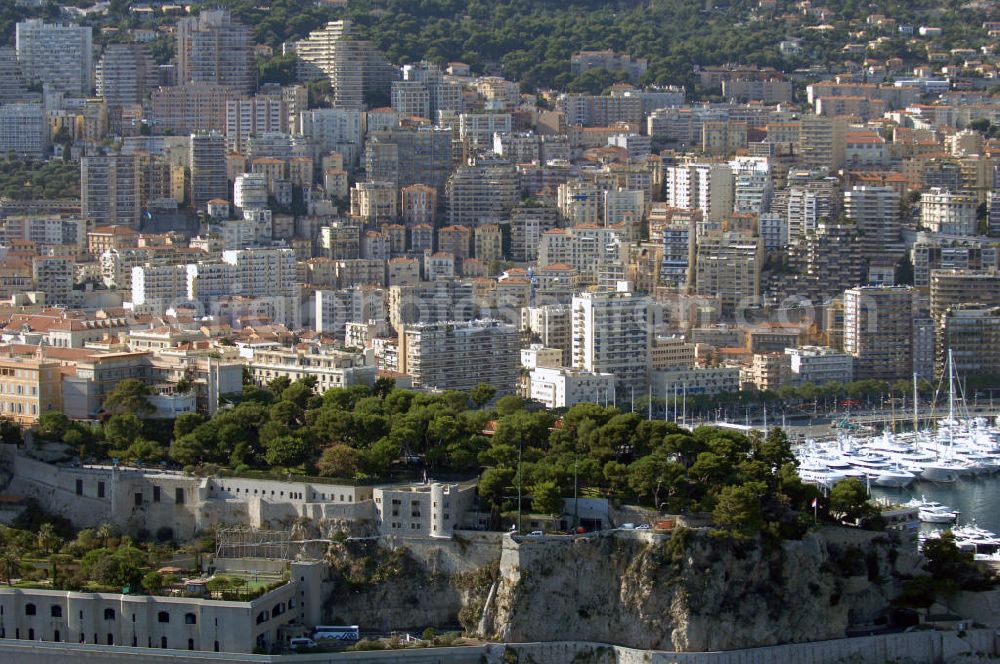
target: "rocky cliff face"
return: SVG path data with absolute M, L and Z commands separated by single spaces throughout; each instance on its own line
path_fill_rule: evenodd
M 884 535 L 832 530 L 808 535 L 803 540 L 767 545 L 761 541 L 720 538 L 703 531 L 677 531 L 669 538 L 641 533 L 621 533 L 573 539 L 504 539 L 498 587 L 485 608 L 481 628 L 484 637 L 506 641 L 538 641 L 582 639 L 644 649 L 684 651 L 711 651 L 838 638 L 848 629 L 883 621 L 888 604 L 897 591 L 899 573 L 912 573 L 914 558 L 900 553 Z
M 850 630 L 884 623 L 890 600 L 898 593 L 900 576 L 914 574 L 917 562 L 911 545 L 895 547 L 886 534 L 831 528 L 808 534 L 803 540 L 773 543 L 720 537 L 707 530 L 678 529 L 668 536 L 637 531 L 579 537 L 513 538 L 495 533 L 450 541 L 398 540 L 352 540 L 331 544 L 325 554 L 331 568 L 324 619 L 386 630 L 461 627 L 467 634 L 507 642 L 586 640 L 635 648 L 677 651 L 713 651 L 840 638 Z
M 491 533 L 469 538 L 437 541 L 405 540 L 352 540 L 331 544 L 325 554 L 330 567 L 329 581 L 324 585 L 324 619 L 337 624 L 356 624 L 385 631 L 398 630 L 421 631 L 426 627 L 460 629 L 468 633 L 477 632 L 486 599 L 497 578 L 501 548 L 499 534 Z

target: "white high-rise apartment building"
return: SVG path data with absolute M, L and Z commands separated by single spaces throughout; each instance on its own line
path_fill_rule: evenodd
M 189 299 L 188 294 L 188 265 L 143 265 L 133 267 L 131 281 L 133 305 L 137 307 L 143 306 L 157 313 L 161 312 L 173 303 L 185 302 Z
M 629 228 L 631 238 L 634 230 L 634 239 L 638 239 L 640 226 L 645 213 L 645 195 L 643 191 L 626 189 L 604 191 L 604 225 L 613 226 L 623 223 Z
M 40 157 L 47 151 L 49 135 L 48 126 L 43 106 L 39 104 L 29 103 L 12 103 L 0 106 L 0 153 L 13 152 L 19 156 Z
M 141 103 L 154 84 L 153 71 L 153 62 L 147 46 L 140 44 L 109 44 L 97 64 L 95 75 L 97 95 L 103 98 L 109 106 L 119 106 Z
M 234 184 L 234 206 L 241 210 L 266 208 L 268 203 L 268 183 L 267 176 L 262 173 L 244 173 L 236 177 Z
M 431 112 L 431 93 L 423 82 L 405 80 L 407 81 L 393 81 L 391 91 L 391 107 L 403 116 L 415 116 L 425 118 L 430 118 Z
M 29 19 L 16 25 L 16 55 L 22 75 L 27 81 L 40 83 L 48 89 L 74 96 L 85 96 L 90 95 L 93 83 L 92 27 L 66 24 L 46 24 L 40 19 Z
M 649 379 L 651 327 L 652 327 L 650 298 L 623 291 L 598 291 L 581 293 L 572 299 L 572 361 L 575 368 L 597 373 L 609 373 L 614 375 L 617 389 L 646 389 Z
M 862 248 L 865 254 L 879 253 L 885 250 L 886 245 L 899 241 L 901 228 L 900 219 L 900 193 L 892 187 L 878 187 L 856 186 L 844 193 L 844 211 L 846 216 L 856 222 L 863 237 Z
M 706 221 L 721 221 L 732 213 L 734 206 L 734 179 L 731 165 L 722 163 L 694 163 L 665 168 L 666 200 L 670 207 L 686 209 L 702 209 Z
M 512 130 L 512 116 L 507 113 L 461 113 L 459 117 L 459 138 L 472 148 L 492 149 L 494 133 L 509 134 Z
M 603 403 L 606 399 L 608 403 L 615 403 L 615 377 L 610 374 L 599 374 L 577 369 L 561 367 L 557 368 L 537 367 L 530 372 L 529 398 L 543 404 L 548 408 L 568 408 L 580 403 Z
M 299 59 L 300 78 L 307 81 L 325 76 L 330 82 L 333 94 L 333 107 L 363 110 L 365 91 L 377 90 L 389 93 L 392 81 L 398 77 L 398 70 L 390 66 L 372 42 L 356 39 L 350 20 L 330 21 L 324 28 L 311 32 L 306 40 L 296 42 L 296 53 Z
M 543 233 L 538 252 L 537 264 L 539 268 L 556 264 L 566 264 L 575 270 L 585 282 L 596 283 L 598 276 L 603 268 L 609 265 L 623 265 L 626 249 L 622 233 L 617 229 L 592 226 L 578 226 L 565 229 L 553 229 Z
M 225 10 L 202 11 L 197 17 L 185 17 L 178 22 L 176 31 L 177 39 L 177 79 L 180 84 L 199 83 L 227 86 L 241 93 L 251 93 L 256 86 L 257 74 L 255 63 L 253 35 L 249 27 L 236 20 Z
M 885 379 L 904 378 L 909 375 L 912 369 L 913 289 L 908 287 L 856 287 L 844 291 L 843 298 L 844 320 L 844 351 L 853 356 L 855 364 L 855 379 Z
M 759 236 L 737 232 L 715 232 L 697 237 L 695 272 L 695 294 L 719 298 L 723 314 L 730 315 L 745 307 L 758 305 L 760 297 L 760 277 L 763 260 L 763 249 Z
M 938 188 L 932 188 L 921 195 L 920 204 L 920 214 L 921 224 L 926 228 L 934 232 L 949 235 L 975 235 L 977 231 L 977 215 L 978 201 L 974 193 L 968 192 L 953 192 Z
M 340 153 L 346 166 L 351 167 L 358 165 L 361 155 L 361 146 L 365 131 L 364 113 L 358 110 L 334 108 L 303 111 L 300 115 L 301 134 L 311 140 L 321 155 L 333 151 Z
M 205 209 L 207 202 L 213 199 L 228 200 L 228 177 L 224 137 L 218 132 L 212 131 L 192 134 L 190 140 L 189 162 L 191 175 L 191 206 L 197 210 Z
M 137 228 L 139 224 L 141 212 L 141 194 L 142 180 L 140 160 L 135 155 L 95 155 L 81 158 L 81 207 L 84 218 L 97 225 L 126 225 Z
M 557 191 L 557 201 L 559 209 L 568 226 L 574 226 L 582 224 L 597 224 L 601 221 L 602 213 L 604 192 L 594 183 L 581 180 L 559 184 Z
M 227 104 L 225 134 L 227 150 L 247 154 L 248 142 L 250 138 L 273 132 L 289 133 L 287 103 L 280 95 L 258 95 L 247 99 L 229 99 Z
M 742 157 L 729 162 L 734 174 L 734 212 L 759 214 L 769 212 L 773 189 L 770 166 L 766 158 Z
M 466 322 L 419 323 L 404 326 L 399 335 L 400 370 L 412 377 L 414 387 L 445 389 L 468 390 L 481 383 L 487 384 L 502 392 L 512 392 L 519 372 L 519 334 L 516 327 L 496 320 L 477 320 Z

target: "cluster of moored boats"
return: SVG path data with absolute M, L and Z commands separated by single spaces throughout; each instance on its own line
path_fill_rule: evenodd
M 976 560 L 991 561 L 1000 561 L 1000 536 L 988 530 L 979 527 L 973 522 L 969 524 L 948 529 L 954 537 L 956 546 L 963 551 L 973 553 Z M 945 531 L 937 530 L 927 533 L 920 533 L 919 538 L 919 545 L 922 550 L 927 540 L 940 538 Z
M 828 488 L 847 477 L 855 477 L 872 486 L 895 488 L 907 487 L 919 480 L 941 483 L 956 482 L 959 478 L 998 472 L 1000 468 L 1000 432 L 984 418 L 961 420 L 950 418 L 940 422 L 936 432 L 922 431 L 898 434 L 887 431 L 870 438 L 842 436 L 834 443 L 823 445 L 810 440 L 798 448 L 799 474 L 803 480 Z
M 896 434 L 888 430 L 876 436 L 862 438 L 841 436 L 834 445 L 822 446 L 811 440 L 798 449 L 799 473 L 803 480 L 827 488 L 848 477 L 856 477 L 873 486 L 892 488 L 907 487 L 919 479 L 939 483 L 952 483 L 963 477 L 1000 472 L 1000 416 L 992 423 L 981 417 L 956 418 L 955 406 L 956 376 L 950 350 L 948 356 L 948 390 L 949 408 L 947 418 L 938 421 L 935 431 L 919 430 L 917 378 L 914 374 L 914 431 L 909 433 Z

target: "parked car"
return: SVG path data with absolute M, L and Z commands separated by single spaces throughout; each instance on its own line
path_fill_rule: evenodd
M 289 639 L 289 646 L 293 649 L 312 649 L 317 647 L 316 643 L 313 639 L 305 637 L 300 637 L 296 638 Z
M 545 532 L 538 530 L 534 531 L 531 531 L 528 535 L 528 537 L 543 537 Z
M 636 529 L 636 527 L 634 523 L 624 523 L 620 525 L 620 529 L 627 530 L 632 530 Z

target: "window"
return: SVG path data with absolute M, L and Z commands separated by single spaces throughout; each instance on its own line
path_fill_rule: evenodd
M 97 498 L 105 498 L 105 483 L 99 480 L 97 488 Z
M 186 613 L 184 617 L 184 623 L 188 625 L 192 625 L 197 624 L 197 616 L 193 613 Z
M 161 610 L 158 614 L 158 623 L 170 623 L 170 618 L 169 613 Z
M 175 503 L 179 505 L 184 504 L 184 489 L 178 486 L 175 490 Z
M 76 479 L 75 483 L 76 495 L 83 495 L 83 483 L 82 479 Z
M 25 615 L 32 616 L 36 615 L 36 608 L 34 604 L 30 603 L 25 605 Z
M 63 614 L 61 606 L 57 605 L 52 605 L 50 608 L 50 616 L 56 618 L 61 618 Z
M 105 608 L 103 614 L 104 620 L 111 621 L 115 620 L 116 616 L 115 610 L 112 608 Z M 134 621 L 134 613 L 133 615 L 133 623 Z
M 153 502 L 160 502 L 160 487 L 158 486 L 154 486 L 153 489 L 153 499 L 152 497 Z
M 137 492 L 134 496 L 135 506 L 141 506 L 143 502 L 143 496 L 141 492 Z

